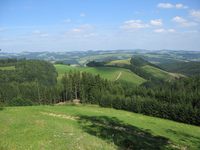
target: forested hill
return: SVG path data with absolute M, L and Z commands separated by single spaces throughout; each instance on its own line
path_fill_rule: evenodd
M 162 68 L 163 68 L 168 71 L 173 72 L 181 73 L 182 74 L 191 76 L 195 75 L 199 75 L 200 73 L 200 62 L 195 61 L 183 62 L 182 62 L 178 61 L 180 62 L 166 63 L 162 63 L 158 65 Z

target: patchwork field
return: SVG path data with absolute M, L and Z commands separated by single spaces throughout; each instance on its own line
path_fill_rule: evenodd
M 73 71 L 77 71 L 86 72 L 94 74 L 98 74 L 102 77 L 106 79 L 108 79 L 114 81 L 118 80 L 122 81 L 126 81 L 132 83 L 136 85 L 139 85 L 146 81 L 142 78 L 130 71 L 131 70 L 121 68 L 109 67 L 73 67 L 65 65 L 62 65 L 58 64 L 60 65 L 55 65 L 56 68 L 59 76 L 58 75 L 58 79 L 59 77 L 60 79 L 65 72 Z
M 149 117 L 144 115 L 118 110 L 107 108 L 103 108 L 93 105 L 80 105 L 76 106 L 70 105 L 64 106 L 43 106 L 11 107 L 7 107 L 0 111 L 0 150 L 9 149 L 23 150 L 26 149 L 46 149 L 50 150 L 59 149 L 69 149 L 73 150 L 82 149 L 92 149 L 90 150 L 109 149 L 146 149 L 152 150 L 159 149 L 200 149 L 200 127 L 185 124 L 153 117 Z

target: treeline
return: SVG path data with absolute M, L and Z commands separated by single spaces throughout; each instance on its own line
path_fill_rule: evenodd
M 102 95 L 108 94 L 117 95 L 124 95 L 123 90 L 120 83 L 117 83 L 109 81 L 105 79 L 100 78 L 100 76 L 98 75 L 93 75 L 89 73 L 83 72 L 84 73 L 78 72 L 68 72 L 70 73 L 66 73 L 62 78 L 63 91 L 62 92 L 63 99 L 66 100 L 80 99 L 81 101 L 81 103 L 100 104 Z
M 99 62 L 95 61 L 91 61 L 85 65 L 89 66 L 87 67 L 101 67 L 105 66 L 105 63 L 107 62 Z
M 10 66 L 15 65 L 17 61 L 20 61 L 15 58 L 6 58 L 4 59 L 0 59 L 0 67 L 5 66 Z
M 143 86 L 139 87 L 134 87 L 129 84 L 123 83 L 113 82 L 102 79 L 98 76 L 95 76 L 87 73 L 73 72 L 64 75 L 62 79 L 62 83 L 64 87 L 63 96 L 64 100 L 80 99 L 82 103 L 86 103 L 99 104 L 100 106 L 126 110 L 139 113 L 173 120 L 191 124 L 200 125 L 200 93 L 198 89 L 200 88 L 200 77 L 191 78 L 185 79 L 180 79 L 173 83 L 168 82 L 164 82 L 161 84 L 152 84 L 151 88 Z
M 59 87 L 57 85 L 57 73 L 53 65 L 49 63 L 44 61 L 34 60 L 22 60 L 18 61 L 16 61 L 16 63 L 12 64 L 16 66 L 14 70 L 0 70 L 0 103 L 2 103 L 5 105 L 25 105 L 44 104 L 48 104 L 52 101 L 56 101 L 57 100 L 59 96 L 58 92 L 57 92 Z M 4 65 L 8 66 L 10 63 L 9 61 L 8 63 Z
M 126 88 L 125 93 L 126 97 L 132 97 L 128 111 L 129 110 L 145 114 L 173 120 L 187 123 L 192 124 L 200 125 L 200 90 L 199 92 L 200 86 L 200 76 L 196 77 L 188 78 L 176 80 L 173 82 L 151 83 L 151 87 L 147 86 L 147 87 L 143 86 L 132 88 Z M 126 100 L 130 102 L 130 99 Z M 121 102 L 122 104 L 123 106 L 123 102 Z

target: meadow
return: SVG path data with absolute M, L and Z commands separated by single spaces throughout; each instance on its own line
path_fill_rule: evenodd
M 124 81 L 137 85 L 139 85 L 146 81 L 146 80 L 139 76 L 127 69 L 114 67 L 76 67 L 59 64 L 57 64 L 53 66 L 55 66 L 58 73 L 58 79 L 59 79 L 63 76 L 65 72 L 74 71 L 78 71 L 91 73 L 96 75 L 98 74 L 103 78 L 108 79 L 112 81 L 117 81 L 115 80 Z
M 0 70 L 14 70 L 15 68 L 15 66 L 7 66 L 3 67 L 0 67 Z
M 120 110 L 117 110 L 108 108 L 104 108 L 94 105 L 69 105 L 58 106 L 37 106 L 15 107 L 7 107 L 0 111 L 0 122 L 4 122 L 0 124 L 0 150 L 13 149 L 18 149 L 22 150 L 27 149 L 46 149 L 50 150 L 59 149 L 69 149 L 73 150 L 82 149 L 106 149 L 110 150 L 119 149 L 147 149 L 151 150 L 160 149 L 191 149 L 195 150 L 200 148 L 200 127 L 185 124 L 163 119 L 143 115 Z

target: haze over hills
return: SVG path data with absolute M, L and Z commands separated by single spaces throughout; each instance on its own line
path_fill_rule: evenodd
M 103 62 L 109 62 L 117 60 L 117 61 L 121 60 L 129 59 L 133 56 L 139 56 L 155 65 L 161 69 L 163 69 L 166 71 L 177 73 L 181 73 L 185 75 L 199 74 L 199 70 L 200 52 L 196 51 L 191 51 L 159 50 L 151 51 L 147 50 L 137 49 L 135 50 L 117 50 L 91 51 L 93 50 L 87 51 L 80 51 L 58 52 L 33 52 L 11 53 L 6 53 L 0 52 L 0 58 L 15 58 L 20 59 L 24 58 L 29 59 L 35 59 L 46 60 L 55 63 L 59 62 L 63 64 L 67 64 L 79 66 L 85 66 L 88 62 L 92 61 Z M 150 71 L 156 71 L 156 70 L 149 67 L 143 67 Z M 160 73 L 164 75 L 164 72 Z

